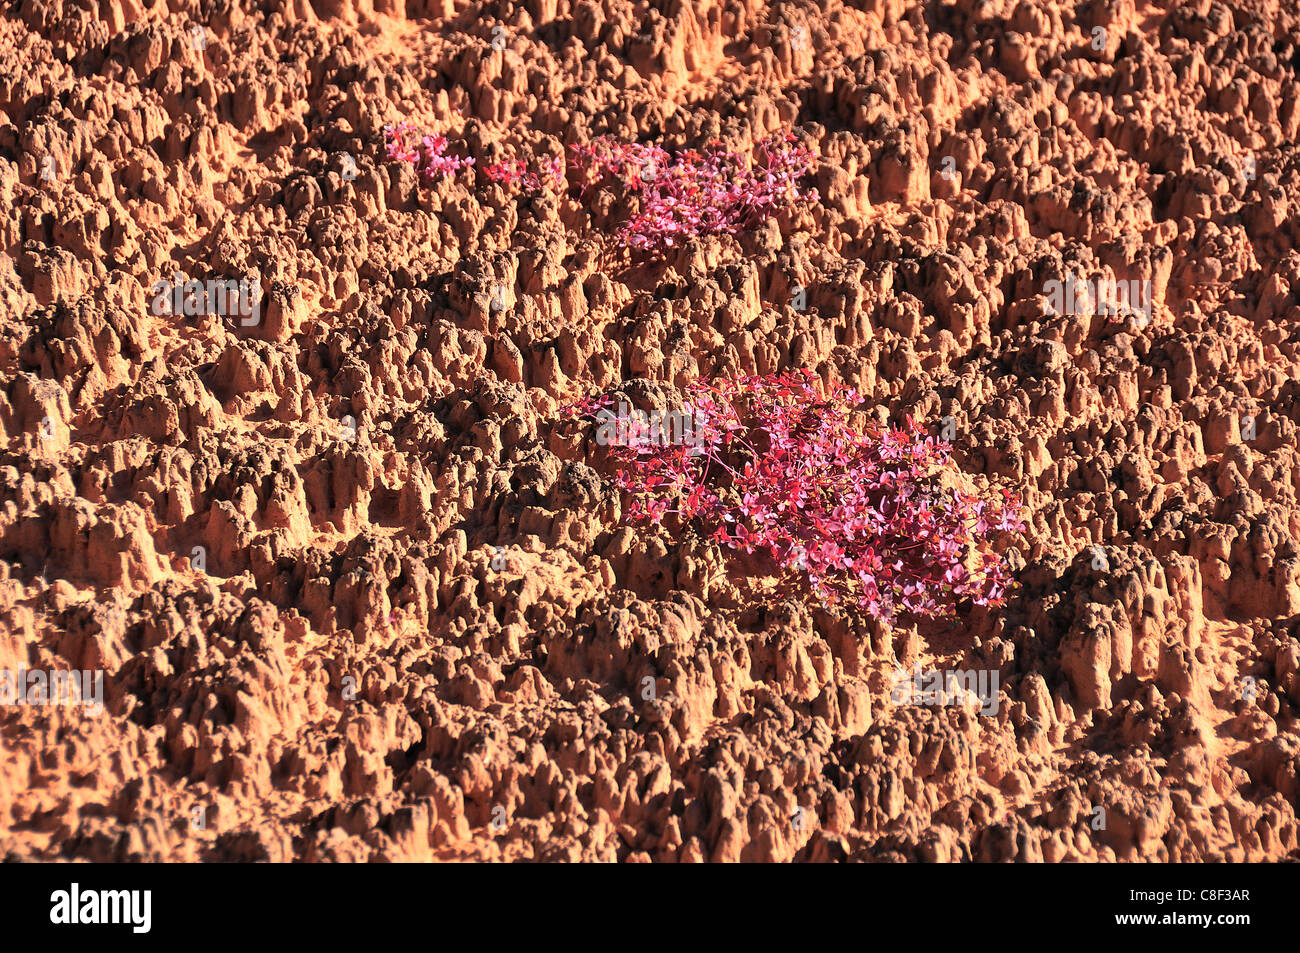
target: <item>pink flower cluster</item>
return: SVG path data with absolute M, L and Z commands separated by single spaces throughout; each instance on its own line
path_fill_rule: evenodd
M 767 554 L 787 573 L 805 573 L 815 595 L 827 605 L 850 602 L 877 619 L 892 621 L 902 612 L 919 617 L 954 616 L 957 602 L 967 600 L 976 605 L 1001 605 L 1011 580 L 1004 560 L 991 548 L 994 535 L 1024 532 L 1019 499 L 1007 491 L 988 501 L 964 491 L 947 443 L 930 436 L 911 418 L 903 428 L 868 426 L 864 432 L 850 427 L 849 416 L 860 400 L 855 392 L 837 384 L 823 397 L 811 372 L 692 383 L 685 388 L 685 412 L 695 426 L 691 441 L 638 440 L 610 447 L 618 486 L 631 497 L 626 517 L 635 522 L 691 522 L 727 548 Z M 581 400 L 569 408 L 570 415 L 594 418 L 613 401 L 606 397 Z
M 410 123 L 404 120 L 393 126 L 385 126 L 383 130 L 387 157 L 391 160 L 406 162 L 414 166 L 425 179 L 434 180 L 453 174 L 463 167 L 474 166 L 474 158 L 449 157 L 445 155 L 448 143 L 444 135 L 426 135 L 421 137 Z
M 564 187 L 565 181 L 564 159 L 558 156 L 541 161 L 542 170 L 540 174 L 529 170 L 526 162 L 516 158 L 507 159 L 484 167 L 483 172 L 489 180 L 511 186 L 516 186 L 528 191 L 541 191 L 549 186 L 558 191 Z
M 733 233 L 756 226 L 792 203 L 818 200 L 815 189 L 802 190 L 798 181 L 811 170 L 815 157 L 787 130 L 757 142 L 751 158 L 712 144 L 699 151 L 686 149 L 673 156 L 658 145 L 622 142 L 607 136 L 570 147 L 582 194 L 598 184 L 616 184 L 637 195 L 636 211 L 617 229 L 616 238 L 622 246 L 650 253 L 663 253 L 701 235 Z M 420 136 L 407 120 L 383 129 L 388 159 L 413 164 L 426 179 L 436 180 L 475 163 L 473 158 L 446 157 L 447 139 L 443 136 Z M 564 190 L 567 174 L 563 155 L 541 160 L 535 172 L 524 159 L 510 158 L 482 167 L 487 180 L 527 191 Z
M 731 233 L 753 227 L 791 203 L 818 200 L 816 190 L 802 191 L 797 182 L 813 167 L 814 155 L 796 143 L 795 135 L 787 130 L 758 142 L 753 162 L 714 143 L 702 151 L 686 150 L 672 156 L 659 146 L 620 142 L 607 136 L 571 148 L 583 191 L 602 182 L 617 183 L 640 196 L 639 209 L 618 229 L 617 238 L 623 246 L 659 254 L 701 235 Z

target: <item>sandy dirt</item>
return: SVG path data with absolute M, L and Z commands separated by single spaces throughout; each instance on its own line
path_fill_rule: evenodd
M 0 855 L 22 860 L 1185 861 L 1296 859 L 1300 779 L 1299 259 L 1300 14 L 1280 2 L 794 2 L 345 0 L 239 3 L 26 0 L 0 7 L 0 670 L 102 672 L 103 707 L 22 703 L 0 706 Z M 878 623 L 775 584 L 771 569 L 663 528 L 632 527 L 591 434 L 560 418 L 563 404 L 611 388 L 667 400 L 688 380 L 805 369 L 860 389 L 880 417 L 949 428 L 959 465 L 983 489 L 1020 492 L 1030 528 L 1010 558 L 1019 586 L 1002 609 L 963 609 L 958 623 Z M 510 156 L 553 156 L 602 134 L 690 149 L 718 139 L 740 150 L 787 124 L 816 155 L 817 203 L 794 204 L 755 232 L 700 239 L 661 261 L 626 260 L 614 246 L 610 214 L 577 196 L 514 193 L 469 170 L 430 184 L 384 154 L 382 127 L 404 118 L 483 165 Z M 263 292 L 256 321 L 156 308 L 155 286 L 183 279 L 250 279 Z M 1150 284 L 1151 313 L 1052 313 L 1046 286 L 1071 274 Z M 994 708 L 910 703 L 895 680 L 916 667 L 996 676 Z

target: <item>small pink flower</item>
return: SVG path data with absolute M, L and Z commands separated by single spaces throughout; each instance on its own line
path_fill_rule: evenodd
M 387 158 L 393 161 L 401 161 L 413 165 L 423 178 L 431 180 L 454 174 L 461 168 L 473 166 L 475 160 L 471 158 L 449 157 L 444 154 L 449 145 L 444 135 L 429 135 L 418 137 L 414 128 L 409 122 L 403 120 L 394 126 L 390 125 L 383 128 Z

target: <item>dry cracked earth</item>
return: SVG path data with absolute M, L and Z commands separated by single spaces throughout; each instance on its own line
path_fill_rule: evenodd
M 12 703 L 0 709 L 0 852 L 10 860 L 1143 861 L 1296 860 L 1300 788 L 1300 454 L 1300 229 L 1300 18 L 1291 2 L 748 0 L 292 0 L 8 0 L 0 5 L 0 669 L 103 671 L 103 707 Z M 685 535 L 629 526 L 599 447 L 559 409 L 608 388 L 662 403 L 688 380 L 802 369 L 859 388 L 879 419 L 948 422 L 958 463 L 980 487 L 1021 493 L 1029 529 L 1010 559 L 1018 585 L 1003 608 L 964 611 L 956 624 L 879 624 L 776 586 L 770 571 Z M 816 202 L 796 203 L 753 232 L 696 240 L 659 261 L 618 254 L 604 206 L 487 183 L 477 170 L 506 156 L 548 157 L 603 134 L 681 149 L 719 140 L 741 150 L 786 125 L 815 155 Z M 178 273 L 196 279 L 251 277 L 262 292 L 259 321 L 156 312 L 150 289 Z M 1151 319 L 1052 311 L 1044 288 L 1072 273 L 1151 283 Z M 900 701 L 890 686 L 913 667 L 997 673 L 996 713 Z M 383 126 L 407 118 L 479 165 L 432 184 L 384 154 Z

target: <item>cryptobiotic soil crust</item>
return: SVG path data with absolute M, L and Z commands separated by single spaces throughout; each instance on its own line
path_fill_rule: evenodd
M 0 848 L 22 860 L 1181 861 L 1296 859 L 1300 763 L 1299 257 L 1300 20 L 1293 4 L 1265 2 L 790 2 L 350 0 L 20 2 L 0 6 L 0 670 L 103 672 L 102 710 L 22 696 L 0 709 Z M 630 526 L 591 432 L 560 420 L 563 404 L 609 388 L 664 409 L 687 380 L 805 369 L 860 389 L 879 420 L 912 416 L 951 437 L 957 462 L 979 487 L 1020 492 L 1029 529 L 1010 558 L 1018 586 L 1002 609 L 963 609 L 956 623 L 879 625 L 776 583 L 769 566 L 728 556 L 688 534 Z M 751 233 L 699 239 L 657 261 L 621 255 L 612 238 L 617 209 L 485 182 L 482 165 L 513 156 L 539 161 L 603 134 L 682 149 L 718 140 L 740 150 L 787 124 L 815 155 L 816 202 L 796 203 Z M 251 279 L 262 292 L 255 320 L 155 306 L 155 286 L 194 279 Z M 382 128 L 405 118 L 479 164 L 432 184 L 384 154 Z M 1149 314 L 1052 304 L 1048 284 L 1072 277 L 1138 282 L 1152 293 Z M 896 681 L 916 669 L 982 673 L 991 704 L 927 704 Z

